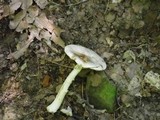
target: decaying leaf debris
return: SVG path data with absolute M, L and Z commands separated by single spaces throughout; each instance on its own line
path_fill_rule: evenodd
M 38 0 L 1 0 L 0 5 L 0 83 L 1 87 L 0 96 L 1 105 L 0 112 L 0 119 L 5 120 L 12 119 L 17 120 L 21 119 L 26 120 L 34 119 L 39 120 L 43 119 L 48 120 L 53 119 L 57 120 L 84 119 L 92 120 L 96 119 L 103 120 L 107 119 L 126 120 L 134 119 L 143 120 L 159 120 L 160 100 L 159 82 L 160 68 L 160 57 L 159 53 L 160 49 L 160 14 L 159 16 L 160 7 L 155 7 L 160 5 L 160 1 L 144 0 L 132 0 L 130 1 L 120 0 Z M 109 81 L 116 84 L 118 94 L 117 105 L 114 114 L 110 114 L 105 111 L 100 111 L 88 103 L 86 92 L 86 79 L 84 74 L 88 75 L 88 71 L 84 71 L 83 77 L 78 76 L 72 85 L 61 107 L 62 111 L 59 111 L 55 114 L 49 114 L 46 110 L 46 106 L 50 104 L 54 99 L 59 89 L 67 75 L 71 70 L 75 63 L 71 61 L 65 56 L 59 36 L 62 31 L 60 27 L 66 31 L 61 36 L 66 44 L 78 44 L 92 49 L 104 58 L 108 66 L 105 72 L 109 77 Z M 97 85 L 96 79 L 92 85 Z M 15 59 L 10 59 L 14 57 Z
M 45 13 L 42 11 L 48 3 L 48 1 L 46 0 L 34 0 L 34 1 L 36 4 L 32 5 L 33 3 L 33 0 L 26 0 L 28 1 L 22 0 L 13 0 L 8 4 L 10 5 L 1 5 L 1 12 L 0 19 L 7 16 L 12 16 L 12 20 L 10 21 L 9 26 L 10 29 L 14 29 L 18 32 L 22 33 L 23 34 L 27 33 L 28 35 L 27 39 L 26 39 L 20 42 L 22 43 L 23 41 L 23 45 L 19 45 L 20 43 L 19 41 L 17 45 L 18 46 L 21 46 L 15 52 L 11 53 L 8 57 L 9 59 L 13 58 L 17 59 L 22 56 L 27 49 L 28 47 L 35 38 L 39 40 L 41 40 L 43 39 L 48 41 L 49 40 L 62 47 L 64 47 L 64 43 L 62 39 L 61 40 L 60 35 L 62 31 L 61 29 L 54 25 L 54 23 L 46 17 Z M 15 13 L 19 8 L 20 10 L 19 12 L 15 14 Z M 48 44 L 50 48 L 52 46 Z

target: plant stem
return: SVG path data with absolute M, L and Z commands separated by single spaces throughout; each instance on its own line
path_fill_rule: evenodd
M 53 113 L 57 112 L 57 111 L 61 105 L 62 102 L 65 96 L 68 91 L 68 89 L 71 84 L 77 75 L 82 69 L 82 66 L 77 64 L 68 76 L 61 87 L 57 95 L 56 96 L 55 100 L 47 107 L 47 111 Z

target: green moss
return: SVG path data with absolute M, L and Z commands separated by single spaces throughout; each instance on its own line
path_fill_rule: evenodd
M 109 112 L 113 112 L 115 108 L 116 104 L 116 89 L 115 85 L 114 85 L 110 82 L 108 78 L 105 74 L 104 72 L 98 72 L 94 74 L 93 73 L 88 76 L 87 79 L 86 91 L 89 99 L 89 103 L 93 105 L 94 105 L 95 108 L 100 109 L 105 109 Z

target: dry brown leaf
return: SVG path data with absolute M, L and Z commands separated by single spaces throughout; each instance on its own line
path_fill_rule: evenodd
M 39 33 L 41 29 L 35 28 L 37 27 L 33 27 L 29 29 L 30 35 L 29 34 L 29 39 L 34 39 L 35 38 L 39 40 L 41 40 L 40 36 L 39 38 Z
M 29 27 L 28 22 L 25 20 L 24 20 L 20 21 L 20 22 L 16 29 L 17 32 L 21 32 Z
M 11 20 L 9 25 L 10 29 L 16 29 L 17 32 L 22 32 L 25 30 L 30 32 L 26 33 L 28 34 L 28 40 L 27 38 L 24 40 L 20 41 L 17 45 L 18 49 L 13 53 L 12 53 L 8 56 L 9 60 L 11 58 L 19 59 L 18 58 L 22 56 L 27 49 L 31 42 L 36 38 L 39 40 L 43 39 L 44 38 L 48 46 L 55 51 L 57 51 L 58 50 L 54 48 L 53 49 L 51 40 L 52 41 L 56 44 L 62 46 L 60 47 L 64 47 L 65 45 L 63 41 L 60 37 L 60 35 L 62 31 L 61 29 L 54 25 L 53 21 L 51 21 L 46 17 L 45 13 L 41 13 L 40 12 L 40 9 L 37 7 L 43 8 L 48 4 L 48 0 L 34 0 L 38 6 L 34 5 L 35 6 L 32 6 L 33 0 L 12 0 L 12 1 L 9 6 L 12 14 L 18 9 L 21 8 L 22 10 L 15 15 L 12 21 Z M 0 11 L 2 13 L 4 12 L 2 9 L 2 12 Z M 39 16 L 39 12 L 40 14 Z M 25 34 L 24 32 L 23 34 Z
M 58 50 L 52 46 L 51 40 L 51 36 L 52 36 L 50 32 L 46 30 L 42 29 L 44 30 L 41 30 L 40 35 L 41 38 L 46 39 L 44 41 L 53 51 L 58 52 Z
M 49 75 L 45 75 L 42 81 L 42 86 L 45 87 L 49 87 L 49 86 L 51 83 L 50 79 L 51 81 L 51 77 Z
M 0 20 L 5 17 L 9 15 L 10 13 L 9 6 L 7 5 L 1 5 L 0 8 Z
M 11 29 L 15 29 L 21 21 L 25 16 L 26 15 L 26 11 L 23 10 L 21 11 L 15 15 L 14 19 L 11 21 L 10 20 L 9 27 Z
M 61 45 L 59 46 L 64 47 L 65 45 L 64 41 L 60 38 L 60 35 L 62 31 L 61 29 L 55 26 L 54 25 L 52 21 L 51 23 L 51 21 L 47 19 L 46 15 L 43 13 L 41 13 L 41 15 L 37 17 L 36 16 L 35 23 L 34 24 L 38 27 L 42 29 L 46 29 L 47 30 L 51 33 L 51 40 L 56 44 Z M 45 38 L 45 39 L 49 39 L 47 38 L 49 37 Z
M 22 5 L 21 0 L 12 0 L 9 6 L 10 10 L 10 14 L 16 13 L 14 12 L 16 11 L 19 7 L 20 9 L 21 3 Z
M 30 30 L 29 28 L 30 35 L 28 36 L 28 40 L 25 41 L 20 45 L 18 50 L 14 52 L 9 54 L 8 57 L 8 59 L 15 58 L 13 59 L 17 59 L 22 56 L 29 46 L 30 44 L 34 39 L 35 38 L 40 39 L 39 36 L 39 29 L 35 28 L 31 28 Z
M 37 6 L 32 6 L 28 8 L 27 13 L 28 13 L 25 18 L 28 23 L 33 23 L 36 17 L 37 16 L 38 16 L 40 10 L 39 9 Z
M 46 30 L 42 29 L 44 30 L 41 30 L 40 35 L 40 37 L 45 39 L 50 40 L 51 36 L 50 32 Z
M 57 44 L 62 47 L 63 47 L 64 49 L 65 45 L 64 41 L 60 38 L 60 33 L 56 34 L 53 32 L 52 33 L 51 40 L 56 44 Z
M 51 22 L 51 21 L 47 19 L 46 15 L 43 13 L 41 13 L 37 18 L 36 16 L 35 23 L 34 24 L 38 27 L 42 29 L 44 28 L 48 30 L 50 32 L 52 32 L 54 28 L 53 22 Z
M 42 9 L 44 9 L 47 4 L 48 4 L 48 0 L 34 0 L 38 6 Z
M 10 10 L 10 14 L 14 14 L 16 10 L 20 8 L 20 7 L 24 10 L 26 10 L 32 5 L 33 1 L 34 0 L 12 0 L 9 5 Z
M 31 0 L 21 0 L 22 4 L 21 8 L 24 10 L 26 10 L 32 5 L 33 1 Z
M 39 12 L 40 11 L 38 7 L 34 5 L 35 6 L 32 6 L 28 8 L 28 12 L 31 17 L 35 17 L 38 16 Z
M 22 56 L 27 49 L 30 44 L 33 40 L 34 39 L 30 39 L 26 41 L 24 46 L 19 50 L 9 54 L 8 57 L 8 59 L 15 58 L 13 59 L 17 59 Z

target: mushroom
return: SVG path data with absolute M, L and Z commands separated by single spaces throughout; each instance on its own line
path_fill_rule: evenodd
M 71 84 L 77 75 L 82 69 L 83 68 L 89 68 L 97 71 L 101 71 L 106 69 L 106 67 L 107 67 L 105 62 L 98 54 L 91 50 L 82 46 L 78 45 L 70 44 L 72 45 L 67 45 L 65 48 L 65 52 L 71 59 L 75 60 L 75 61 L 77 64 L 68 76 L 61 87 L 54 101 L 47 107 L 47 111 L 53 113 L 57 112 L 57 111 L 61 105 L 62 102 L 65 96 L 68 91 L 68 89 Z

